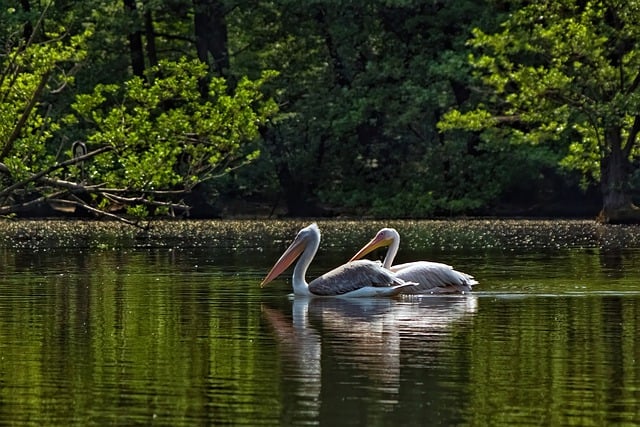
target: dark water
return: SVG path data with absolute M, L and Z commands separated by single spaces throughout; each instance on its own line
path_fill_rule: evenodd
M 303 223 L 269 222 L 199 223 L 202 233 L 191 230 L 173 237 L 133 238 L 131 247 L 123 248 L 113 243 L 59 241 L 22 236 L 19 245 L 0 248 L 0 425 L 452 425 L 636 425 L 640 419 L 640 257 L 637 227 L 596 228 L 589 222 L 486 222 L 395 222 L 403 237 L 398 261 L 428 259 L 450 263 L 481 280 L 474 295 L 447 297 L 424 296 L 401 299 L 291 299 L 290 272 L 263 289 L 257 285 Z M 308 276 L 312 277 L 347 260 L 379 228 L 379 223 L 320 223 L 325 239 Z

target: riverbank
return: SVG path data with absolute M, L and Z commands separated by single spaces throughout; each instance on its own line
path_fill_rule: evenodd
M 604 225 L 590 219 L 502 219 L 470 218 L 420 220 L 375 220 L 323 219 L 233 219 L 201 220 L 160 220 L 151 222 L 149 228 L 144 230 L 116 221 L 103 221 L 56 219 L 0 219 L 0 247 L 15 248 L 110 248 L 133 247 L 233 247 L 248 236 L 260 245 L 267 246 L 280 245 L 291 240 L 299 228 L 313 221 L 318 222 L 323 233 L 323 246 L 342 246 L 347 243 L 333 238 L 338 234 L 342 235 L 345 229 L 351 229 L 355 235 L 375 233 L 380 227 L 389 226 L 397 228 L 403 237 L 403 247 L 411 246 L 416 230 L 426 231 L 427 241 L 422 241 L 417 244 L 446 248 L 451 247 L 482 248 L 520 247 L 559 248 L 640 247 L 640 225 Z

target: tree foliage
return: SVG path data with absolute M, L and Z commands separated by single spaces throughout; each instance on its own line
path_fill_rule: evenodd
M 254 151 L 242 157 L 238 155 L 242 144 L 257 138 L 259 128 L 277 108 L 272 101 L 264 99 L 259 86 L 273 73 L 264 73 L 263 78 L 255 81 L 245 78 L 240 81 L 232 95 L 228 94 L 225 79 L 213 78 L 209 81 L 208 97 L 203 101 L 199 91 L 200 80 L 206 76 L 206 65 L 200 62 L 183 60 L 178 62 L 163 61 L 148 70 L 147 80 L 134 76 L 122 87 L 115 85 L 98 85 L 92 94 L 79 95 L 73 108 L 91 130 L 87 134 L 89 148 L 107 146 L 113 149 L 97 155 L 87 167 L 90 182 L 101 183 L 110 188 L 126 189 L 130 193 L 157 195 L 165 189 L 187 194 L 194 186 L 226 172 L 240 163 L 254 159 L 258 153 Z M 114 198 L 105 196 L 104 203 Z
M 70 71 L 75 63 L 82 60 L 85 54 L 83 43 L 91 33 L 89 29 L 81 34 L 67 38 L 63 34 L 53 33 L 46 34 L 50 40 L 46 43 L 35 44 L 28 41 L 11 47 L 2 58 L 0 80 L 0 158 L 13 174 L 20 175 L 51 165 L 51 160 L 45 148 L 47 142 L 59 126 L 50 116 L 51 104 L 39 104 L 45 93 L 59 92 L 68 84 L 73 83 L 73 76 Z
M 538 2 L 377 0 L 361 3 L 343 0 L 241 2 L 234 0 L 145 0 L 66 2 L 36 2 L 25 0 L 0 9 L 0 79 L 0 213 L 19 212 L 39 205 L 87 209 L 106 216 L 125 209 L 139 216 L 188 210 L 186 196 L 204 198 L 205 193 L 235 198 L 251 197 L 283 207 L 290 216 L 342 213 L 390 217 L 423 217 L 441 214 L 497 213 L 502 205 L 538 206 L 559 190 L 576 189 L 579 175 L 585 188 L 601 182 L 605 207 L 631 207 L 635 182 L 640 182 L 637 166 L 638 101 L 637 2 L 611 3 L 567 0 Z
M 93 31 L 87 29 L 80 35 L 66 35 L 63 29 L 60 34 L 44 33 L 40 42 L 31 37 L 21 43 L 19 37 L 3 58 L 0 85 L 0 142 L 0 168 L 5 186 L 0 192 L 0 213 L 13 213 L 47 203 L 74 208 L 80 206 L 93 212 L 110 215 L 112 210 L 126 206 L 130 214 L 145 217 L 149 212 L 158 213 L 188 209 L 181 199 L 197 185 L 255 158 L 258 151 L 246 153 L 242 147 L 257 138 L 259 129 L 276 110 L 275 104 L 260 92 L 261 85 L 274 74 L 266 71 L 256 80 L 241 78 L 231 91 L 224 79 L 210 76 L 204 62 L 186 60 L 163 60 L 148 69 L 144 77 L 134 76 L 120 83 L 98 83 L 90 93 L 77 93 L 71 111 L 62 112 L 57 119 L 50 114 L 56 95 L 73 82 L 73 77 L 65 69 L 77 67 L 87 55 L 87 43 Z M 68 135 L 82 135 L 82 151 L 74 154 Z M 44 11 L 35 30 L 43 24 Z
M 295 1 L 269 2 L 262 10 L 243 17 L 242 39 L 251 39 L 256 52 L 244 50 L 235 63 L 241 66 L 258 62 L 262 67 L 279 69 L 276 95 L 283 106 L 280 118 L 267 136 L 265 148 L 274 164 L 289 212 L 300 208 L 303 214 L 313 204 L 381 216 L 427 216 L 436 213 L 456 213 L 473 211 L 491 202 L 500 194 L 504 182 L 491 187 L 485 185 L 493 170 L 502 168 L 493 160 L 502 161 L 492 153 L 475 147 L 464 138 L 443 138 L 435 126 L 443 111 L 467 100 L 469 94 L 464 94 L 469 78 L 465 41 L 475 25 L 487 25 L 497 18 L 484 2 L 461 1 L 451 2 L 377 1 L 364 3 L 319 1 L 310 6 Z M 514 176 L 505 173 L 506 183 Z
M 441 129 L 462 128 L 476 130 L 501 128 L 508 129 L 507 139 L 514 144 L 546 145 L 561 146 L 563 150 L 562 166 L 580 171 L 585 179 L 602 183 L 605 217 L 615 216 L 617 210 L 631 208 L 629 177 L 640 153 L 637 139 L 640 128 L 640 71 L 640 56 L 637 49 L 640 39 L 640 33 L 636 24 L 640 14 L 640 2 L 614 2 L 562 0 L 525 3 L 514 11 L 497 32 L 489 33 L 476 29 L 469 44 L 477 49 L 471 60 L 483 82 L 490 90 L 476 108 L 466 112 L 452 110 L 441 124 Z

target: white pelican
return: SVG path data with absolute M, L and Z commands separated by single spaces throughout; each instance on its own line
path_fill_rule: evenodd
M 400 236 L 394 228 L 382 228 L 373 239 L 362 248 L 351 258 L 350 262 L 361 258 L 368 253 L 380 247 L 390 245 L 383 263 L 384 268 L 388 269 L 398 277 L 406 281 L 417 282 L 418 286 L 402 289 L 401 294 L 420 294 L 429 293 L 434 294 L 471 292 L 473 286 L 479 283 L 471 275 L 454 270 L 452 266 L 441 263 L 425 261 L 419 261 L 395 265 L 391 266 L 399 248 Z
M 306 272 L 319 247 L 320 239 L 320 232 L 318 226 L 314 223 L 300 230 L 292 243 L 275 264 L 261 284 L 262 287 L 277 277 L 299 257 L 298 261 L 294 269 L 292 282 L 294 294 L 302 296 L 330 296 L 353 297 L 390 296 L 398 294 L 402 289 L 416 286 L 416 283 L 408 282 L 398 278 L 390 271 L 386 269 L 378 262 L 366 260 L 349 262 L 326 273 L 307 284 L 305 277 Z

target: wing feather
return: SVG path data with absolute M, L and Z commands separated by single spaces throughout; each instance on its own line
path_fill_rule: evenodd
M 425 261 L 416 262 L 398 265 L 392 267 L 392 271 L 395 271 L 396 276 L 404 280 L 418 283 L 418 286 L 413 287 L 401 290 L 403 294 L 430 293 L 447 293 L 470 292 L 473 286 L 478 283 L 471 275 L 454 270 L 452 266 L 445 264 Z
M 404 280 L 400 279 L 392 272 L 383 268 L 380 262 L 376 262 L 367 260 L 356 260 L 338 267 L 320 276 L 309 283 L 309 289 L 313 294 L 322 296 L 341 295 L 366 287 L 383 287 L 387 288 L 407 285 Z

